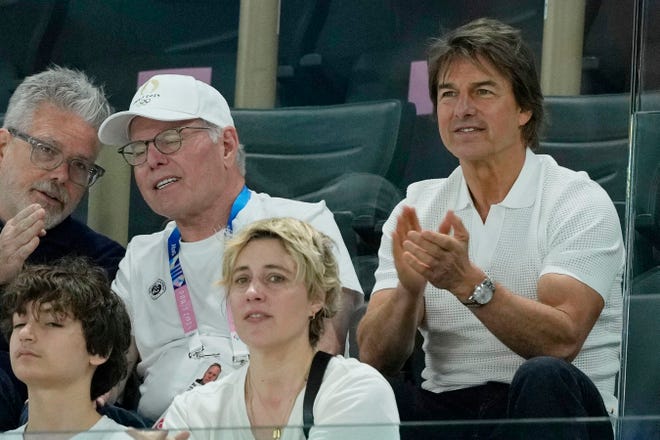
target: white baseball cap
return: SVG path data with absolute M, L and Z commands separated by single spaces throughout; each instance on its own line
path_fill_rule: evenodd
M 137 116 L 160 121 L 180 121 L 200 118 L 222 128 L 234 125 L 228 104 L 223 96 L 214 88 L 209 85 L 190 76 L 173 74 L 160 74 L 152 77 L 139 88 L 133 98 L 128 111 L 118 112 L 106 118 L 100 127 L 98 136 L 102 143 L 107 145 L 118 146 L 124 145 L 130 141 L 128 128 L 132 119 Z

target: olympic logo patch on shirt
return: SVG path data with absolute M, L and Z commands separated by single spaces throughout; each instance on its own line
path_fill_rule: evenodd
M 148 289 L 148 293 L 151 299 L 154 300 L 158 299 L 166 290 L 166 286 L 165 282 L 161 279 L 157 279 Z

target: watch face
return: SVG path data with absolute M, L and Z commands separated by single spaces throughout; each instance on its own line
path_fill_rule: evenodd
M 473 299 L 479 304 L 485 304 L 489 302 L 492 298 L 493 294 L 493 289 L 484 282 L 475 288 L 473 295 Z

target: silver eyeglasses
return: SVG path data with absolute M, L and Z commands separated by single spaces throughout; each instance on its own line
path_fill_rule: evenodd
M 159 152 L 163 154 L 168 155 L 175 153 L 181 148 L 183 140 L 182 132 L 185 130 L 208 130 L 212 127 L 188 126 L 164 130 L 156 135 L 153 139 L 147 140 L 139 140 L 133 141 L 121 147 L 118 151 L 129 165 L 136 166 L 143 164 L 147 158 L 147 152 L 149 144 L 152 143 Z
M 61 150 L 47 142 L 41 140 L 13 128 L 7 128 L 8 132 L 13 136 L 24 141 L 30 145 L 31 149 L 30 159 L 33 164 L 42 169 L 47 170 L 54 170 L 66 161 L 68 165 L 68 171 L 70 180 L 77 185 L 85 187 L 91 187 L 100 177 L 104 175 L 105 171 L 101 166 L 94 164 L 90 164 L 83 160 L 75 158 L 66 160 Z

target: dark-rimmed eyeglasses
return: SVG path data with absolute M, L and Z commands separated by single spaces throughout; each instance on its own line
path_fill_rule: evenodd
M 46 142 L 13 128 L 7 128 L 8 132 L 13 136 L 29 144 L 31 148 L 30 159 L 33 164 L 42 169 L 50 171 L 55 169 L 66 161 L 68 166 L 69 179 L 74 183 L 80 186 L 87 187 L 91 187 L 100 177 L 104 175 L 105 171 L 101 166 L 94 164 L 90 164 L 82 159 L 76 158 L 65 159 L 64 155 L 60 149 Z
M 165 130 L 157 134 L 153 139 L 147 140 L 139 140 L 133 141 L 119 148 L 118 151 L 129 165 L 136 166 L 143 164 L 147 158 L 147 152 L 149 144 L 152 143 L 159 152 L 163 154 L 168 155 L 175 153 L 182 147 L 183 137 L 182 131 L 187 130 L 208 130 L 212 127 L 192 126 L 183 126 L 185 127 L 174 128 Z

